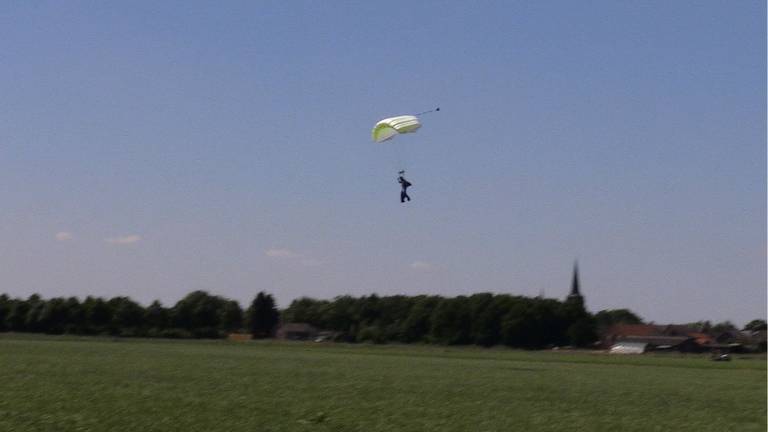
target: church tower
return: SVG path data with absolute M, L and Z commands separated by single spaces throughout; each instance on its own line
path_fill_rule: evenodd
M 582 309 L 584 308 L 584 299 L 580 292 L 580 285 L 578 271 L 578 264 L 577 261 L 574 265 L 573 275 L 570 292 L 566 300 L 566 304 L 571 304 L 578 307 Z

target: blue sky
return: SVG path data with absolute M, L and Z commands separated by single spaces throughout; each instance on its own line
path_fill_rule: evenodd
M 247 303 L 259 289 L 273 292 L 283 307 L 298 296 L 437 293 L 449 296 L 483 291 L 561 297 L 567 294 L 573 262 L 578 259 L 589 309 L 627 307 L 656 322 L 730 319 L 740 324 L 766 314 L 766 9 L 763 1 L 637 2 L 386 2 L 297 1 L 221 2 L 72 2 L 4 2 L 0 9 L 0 291 L 15 295 L 128 295 L 145 303 L 157 298 L 169 305 L 191 290 L 202 289 Z M 370 128 L 380 118 L 437 108 L 442 111 L 424 116 L 422 130 L 387 144 L 370 143 Z M 413 202 L 401 206 L 395 172 L 407 168 Z

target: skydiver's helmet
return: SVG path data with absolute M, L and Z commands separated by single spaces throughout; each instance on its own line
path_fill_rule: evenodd
M 401 170 L 397 173 L 402 176 L 405 172 L 404 170 Z

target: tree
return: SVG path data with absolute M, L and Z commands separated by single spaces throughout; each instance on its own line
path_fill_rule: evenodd
M 359 301 L 360 307 L 359 311 L 360 325 L 371 325 L 376 323 L 379 319 L 381 315 L 381 303 L 380 299 L 375 293 L 370 296 L 363 296 Z
M 367 342 L 379 344 L 386 342 L 383 334 L 381 330 L 378 326 L 366 326 L 361 328 L 356 337 L 356 342 Z
M 37 318 L 37 331 L 39 331 L 51 334 L 63 334 L 66 327 L 68 318 L 68 314 L 66 300 L 62 298 L 54 298 L 42 303 L 42 308 L 40 308 Z
M 146 326 L 156 332 L 161 331 L 167 328 L 169 324 L 169 313 L 168 309 L 164 308 L 158 300 L 154 300 L 146 309 L 144 315 L 144 322 Z
M 111 330 L 113 334 L 134 335 L 141 333 L 141 329 L 144 325 L 144 319 L 145 311 L 142 306 L 127 297 L 116 297 L 108 301 L 109 306 L 113 311 L 113 315 L 111 325 Z
M 504 312 L 494 300 L 493 294 L 487 293 L 482 293 L 469 296 L 469 301 L 471 317 L 471 335 L 472 343 L 483 346 L 491 346 L 497 344 L 500 338 L 500 320 Z
M 703 321 L 700 321 L 687 323 L 683 324 L 684 326 L 695 329 L 699 332 L 709 334 L 712 330 L 712 323 L 707 320 Z M 653 324 L 653 322 L 650 323 Z
M 10 313 L 12 306 L 12 302 L 10 298 L 5 294 L 0 295 L 0 332 L 3 332 L 7 330 L 7 326 L 6 321 Z
M 760 319 L 756 319 L 749 322 L 749 323 L 744 326 L 743 330 L 753 332 L 761 331 L 765 331 L 767 328 L 767 324 L 765 320 Z
M 107 332 L 112 319 L 113 311 L 104 299 L 88 296 L 85 300 L 82 305 L 85 317 L 85 325 L 87 333 L 96 334 Z
M 451 345 L 459 345 L 471 343 L 471 316 L 468 299 L 465 295 L 453 298 L 444 298 L 438 303 L 431 316 L 431 329 L 430 334 L 433 339 L 438 342 Z
M 199 290 L 191 293 L 186 296 L 175 305 L 172 310 L 172 316 L 175 326 L 189 331 L 197 337 L 218 337 L 218 329 L 220 325 L 220 311 L 225 301 L 222 297 L 213 296 L 204 291 Z
M 640 317 L 628 309 L 615 309 L 611 310 L 602 310 L 595 314 L 594 318 L 597 326 L 600 329 L 607 329 L 616 324 L 642 324 L 643 322 Z
M 285 322 L 302 323 L 307 323 L 317 327 L 326 328 L 326 317 L 324 317 L 324 313 L 327 309 L 329 302 L 322 300 L 318 300 L 307 297 L 302 297 L 292 301 L 288 308 L 284 312 Z
M 570 305 L 549 299 L 515 297 L 509 299 L 510 305 L 501 322 L 502 340 L 506 345 L 527 348 L 541 348 L 552 345 L 559 345 L 567 342 L 566 330 L 576 319 L 570 318 L 571 309 L 582 310 L 579 305 Z
M 516 347 L 533 348 L 537 347 L 537 343 L 532 336 L 535 331 L 535 324 L 532 319 L 529 306 L 519 299 L 510 299 L 510 304 L 501 322 L 501 334 L 502 340 L 505 345 Z
M 291 322 L 308 322 L 319 327 L 333 330 L 339 332 L 339 339 L 354 343 L 359 323 L 359 301 L 348 295 L 336 297 L 332 303 L 324 304 L 320 306 L 321 314 L 319 321 L 307 321 L 295 320 Z
M 567 333 L 569 341 L 572 346 L 583 347 L 589 346 L 597 340 L 596 326 L 593 318 L 589 316 L 585 316 L 569 326 Z
M 85 312 L 78 298 L 74 297 L 70 297 L 66 299 L 64 306 L 66 311 L 66 323 L 64 329 L 65 333 L 75 334 L 84 333 L 85 317 Z
M 220 311 L 220 317 L 221 329 L 227 332 L 233 332 L 241 329 L 243 325 L 243 312 L 239 304 L 233 300 L 226 300 L 224 303 Z
M 378 302 L 379 314 L 375 324 L 380 329 L 381 339 L 385 342 L 400 340 L 402 339 L 403 324 L 408 316 L 411 308 L 414 302 L 411 298 L 403 295 L 396 295 L 392 296 L 381 297 Z
M 711 331 L 716 334 L 726 332 L 730 332 L 737 331 L 737 327 L 731 322 L 729 321 L 725 321 L 723 322 L 719 322 L 712 326 Z
M 34 294 L 26 300 L 29 307 L 25 320 L 24 326 L 26 331 L 33 332 L 39 332 L 43 330 L 40 320 L 41 314 L 45 305 L 44 301 L 38 294 Z
M 8 330 L 17 332 L 26 331 L 26 320 L 29 310 L 29 304 L 25 301 L 20 299 L 11 301 L 10 309 L 6 318 L 6 327 Z
M 257 294 L 247 311 L 248 327 L 254 338 L 266 338 L 272 336 L 276 328 L 279 321 L 279 313 L 276 307 L 274 299 L 271 295 L 262 291 Z
M 431 328 L 431 317 L 434 310 L 442 298 L 435 296 L 419 296 L 411 308 L 408 315 L 403 322 L 401 332 L 403 342 L 409 343 L 416 342 L 424 342 L 429 333 Z

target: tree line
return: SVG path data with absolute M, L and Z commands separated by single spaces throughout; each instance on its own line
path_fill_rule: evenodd
M 383 296 L 372 295 L 360 297 L 342 296 L 329 300 L 302 298 L 293 301 L 283 313 L 286 322 L 305 322 L 318 328 L 332 331 L 335 339 L 348 342 L 399 343 L 430 343 L 452 345 L 475 345 L 486 346 L 503 345 L 525 348 L 540 348 L 550 346 L 588 346 L 597 340 L 598 319 L 585 310 L 581 302 L 562 301 L 538 297 L 534 298 L 501 294 L 480 293 L 468 296 L 448 297 L 423 295 L 419 296 Z
M 273 296 L 263 292 L 257 294 L 248 308 L 243 309 L 236 301 L 202 291 L 193 291 L 169 308 L 156 301 L 145 307 L 129 298 L 121 296 L 108 299 L 90 296 L 81 301 L 76 297 L 44 299 L 37 294 L 23 300 L 0 294 L 0 331 L 64 334 L 180 338 L 219 338 L 233 332 L 247 332 L 258 338 L 272 337 L 280 320 L 312 324 L 319 329 L 331 331 L 337 341 L 385 343 L 391 342 L 460 345 L 472 344 L 484 346 L 502 345 L 529 348 L 563 345 L 585 346 L 595 341 L 597 329 L 603 319 L 627 319 L 620 313 L 606 318 L 605 314 L 590 315 L 581 304 L 551 299 L 483 293 L 457 297 L 427 296 L 339 296 L 332 300 L 319 300 L 304 297 L 293 301 L 282 313 L 277 309 Z
M 430 295 L 408 296 L 340 296 L 328 301 L 305 297 L 294 300 L 285 310 L 279 312 L 272 294 L 259 292 L 245 310 L 236 301 L 202 291 L 193 291 L 169 308 L 156 301 L 145 307 L 127 297 L 102 298 L 89 296 L 82 301 L 75 297 L 43 299 L 37 294 L 23 300 L 0 294 L 0 331 L 87 335 L 107 335 L 131 337 L 196 338 L 220 338 L 234 332 L 248 332 L 256 338 L 273 337 L 279 322 L 306 323 L 326 332 L 336 341 L 378 343 L 426 343 L 452 345 L 507 346 L 533 349 L 554 346 L 589 346 L 595 342 L 600 331 L 618 323 L 643 324 L 642 319 L 628 309 L 604 310 L 591 315 L 579 301 L 485 293 L 453 297 Z M 765 329 L 765 321 L 755 320 L 747 326 Z
M 202 291 L 193 291 L 171 307 L 165 307 L 158 300 L 145 307 L 127 297 L 114 297 L 110 299 L 89 296 L 81 302 L 77 297 L 43 299 L 38 295 L 33 295 L 26 299 L 14 299 L 4 294 L 0 296 L 0 331 L 26 332 L 54 334 L 105 335 L 132 337 L 194 338 L 221 338 L 232 332 L 247 331 L 257 337 L 269 337 L 279 322 L 279 313 L 272 295 L 262 292 L 257 294 L 247 309 L 243 310 L 236 301 Z

